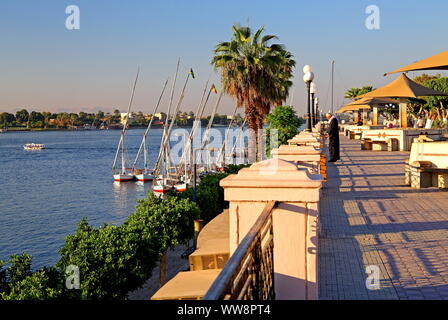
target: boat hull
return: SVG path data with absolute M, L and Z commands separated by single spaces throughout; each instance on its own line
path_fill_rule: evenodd
M 175 187 L 176 191 L 179 192 L 185 192 L 187 189 L 187 185 L 185 184 L 176 184 Z
M 135 176 L 134 175 L 130 175 L 116 174 L 118 175 L 114 175 L 114 181 L 119 182 L 127 182 L 135 180 Z
M 153 175 L 149 174 L 138 174 L 137 176 L 136 174 L 136 179 L 141 182 L 149 182 L 153 181 L 155 177 Z
M 153 192 L 160 194 L 164 194 L 169 193 L 167 192 L 171 189 L 165 186 L 154 186 L 153 188 Z

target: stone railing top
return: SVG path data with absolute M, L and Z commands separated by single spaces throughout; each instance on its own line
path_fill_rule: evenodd
M 307 169 L 298 168 L 293 162 L 291 162 L 279 159 L 270 159 L 265 161 L 259 162 L 253 165 L 249 168 L 242 169 L 237 175 L 232 175 L 220 181 L 220 185 L 225 188 L 228 187 L 251 188 L 322 188 L 323 176 L 310 174 Z
M 320 136 L 319 132 L 315 131 L 311 132 L 302 131 L 297 135 L 295 136 L 298 137 L 312 137 L 319 138 Z
M 320 154 L 323 152 L 322 151 L 314 146 L 302 146 L 286 145 L 282 145 L 277 149 L 275 149 L 271 150 L 271 155 L 315 155 Z

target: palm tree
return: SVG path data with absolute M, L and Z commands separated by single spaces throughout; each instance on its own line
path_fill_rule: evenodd
M 357 100 L 358 97 L 374 90 L 375 89 L 371 86 L 363 86 L 365 87 L 357 88 L 350 88 L 345 94 L 344 98 L 349 99 L 353 100 L 351 101 Z
M 254 160 L 264 118 L 268 115 L 272 105 L 281 105 L 287 98 L 292 84 L 291 80 L 295 63 L 292 54 L 285 50 L 284 46 L 279 44 L 270 44 L 270 40 L 278 38 L 273 35 L 263 35 L 264 26 L 253 33 L 251 28 L 234 25 L 232 38 L 230 42 L 222 42 L 217 45 L 214 51 L 215 55 L 212 60 L 212 65 L 221 72 L 222 90 L 236 100 L 237 106 L 245 108 L 247 123 L 253 133 L 249 139 L 249 158 Z

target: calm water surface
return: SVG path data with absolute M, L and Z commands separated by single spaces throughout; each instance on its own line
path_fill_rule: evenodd
M 113 183 L 111 168 L 120 134 L 116 129 L 107 131 L 81 131 L 0 133 L 0 260 L 7 260 L 11 254 L 25 252 L 33 255 L 33 269 L 46 265 L 53 265 L 59 258 L 58 250 L 63 245 L 65 236 L 74 232 L 80 219 L 87 217 L 90 224 L 100 226 L 105 223 L 120 224 L 133 212 L 137 199 L 145 198 L 152 185 L 137 182 L 123 183 Z M 130 155 L 136 154 L 144 130 L 129 130 L 127 134 L 126 144 Z M 156 129 L 151 131 L 149 139 L 150 160 L 154 163 L 159 147 L 163 130 Z M 47 149 L 39 151 L 23 151 L 23 144 L 32 142 L 45 144 Z

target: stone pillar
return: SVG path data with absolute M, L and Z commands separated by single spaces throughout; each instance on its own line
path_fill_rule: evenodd
M 273 212 L 275 290 L 277 299 L 290 300 L 318 299 L 317 280 L 317 227 L 318 209 L 322 183 L 322 175 L 311 175 L 306 169 L 299 169 L 294 163 L 278 159 L 270 159 L 253 165 L 249 168 L 243 169 L 236 175 L 229 176 L 220 182 L 225 191 L 225 199 L 230 202 L 229 215 L 230 245 L 230 253 L 232 254 L 255 222 L 268 202 L 277 200 L 278 204 Z
M 378 124 L 378 108 L 379 107 L 375 106 L 373 108 L 372 124 L 373 126 L 377 126 Z

